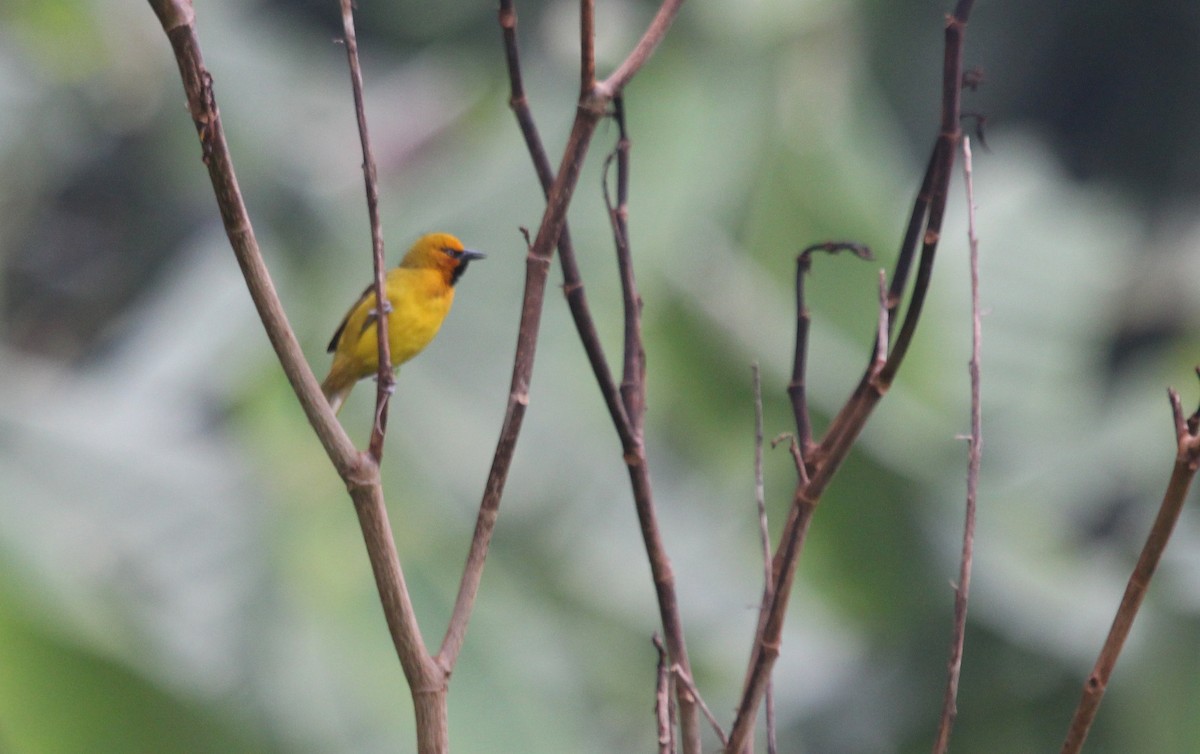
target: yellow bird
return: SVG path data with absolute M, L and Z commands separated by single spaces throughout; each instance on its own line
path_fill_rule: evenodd
M 484 258 L 485 254 L 465 248 L 459 239 L 446 233 L 430 233 L 419 238 L 404 256 L 399 266 L 389 271 L 385 278 L 385 294 L 391 307 L 387 315 L 388 337 L 391 364 L 395 368 L 417 355 L 433 340 L 452 305 L 456 283 L 465 271 L 470 261 Z M 322 383 L 322 391 L 336 414 L 356 382 L 378 373 L 378 359 L 376 298 L 372 284 L 365 291 L 337 328 L 327 350 L 334 354 L 329 374 Z

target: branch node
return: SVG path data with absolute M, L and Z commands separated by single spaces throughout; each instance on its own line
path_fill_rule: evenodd
M 510 6 L 501 6 L 498 15 L 498 21 L 501 28 L 507 31 L 515 30 L 517 23 L 517 14 L 514 7 Z
M 670 671 L 684 685 L 684 691 L 700 708 L 723 746 L 728 745 L 728 738 L 716 719 L 699 694 L 689 674 L 678 664 L 673 664 Z
M 356 489 L 368 487 L 378 484 L 380 479 L 379 465 L 369 453 L 361 451 L 356 455 L 354 463 L 344 471 L 343 478 L 348 490 L 352 492 Z

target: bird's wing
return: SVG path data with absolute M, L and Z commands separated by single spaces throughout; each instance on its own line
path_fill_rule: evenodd
M 331 353 L 335 351 L 338 343 L 352 315 L 366 300 L 373 292 L 374 288 L 374 284 L 369 284 L 354 304 L 349 309 L 333 335 L 327 347 L 327 353 Z M 376 312 L 372 311 L 367 314 L 367 316 L 360 331 L 360 334 L 366 330 L 370 325 L 374 323 L 377 317 Z

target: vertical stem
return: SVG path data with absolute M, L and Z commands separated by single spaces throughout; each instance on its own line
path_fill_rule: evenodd
M 811 266 L 811 254 L 802 253 L 797 257 L 795 278 L 796 308 L 796 326 L 792 377 L 787 389 L 792 404 L 797 436 L 797 444 L 802 458 L 809 458 L 812 444 L 812 431 L 807 401 L 806 368 L 808 337 L 811 321 L 811 316 L 804 299 L 804 280 Z
M 764 625 L 773 597 L 772 562 L 770 533 L 765 501 L 765 490 L 763 474 L 763 446 L 764 442 L 763 411 L 760 370 L 757 362 L 752 365 L 753 388 L 755 415 L 755 452 L 754 456 L 755 496 L 759 519 L 760 537 L 763 558 L 764 578 L 762 598 L 759 613 L 759 625 Z M 773 679 L 768 679 L 764 698 L 768 754 L 775 754 L 777 749 L 773 686 Z M 752 748 L 752 739 L 746 743 L 748 748 Z M 800 464 L 804 463 L 801 457 Z
M 948 750 L 950 738 L 957 712 L 956 702 L 961 671 L 972 566 L 978 482 L 982 451 L 980 350 L 981 346 L 981 321 L 979 291 L 979 245 L 975 227 L 975 213 L 970 142 L 969 138 L 964 138 L 962 148 L 964 160 L 963 166 L 968 208 L 968 231 L 970 270 L 972 345 L 969 372 L 971 398 L 969 447 L 965 517 L 958 583 L 955 592 L 953 627 L 947 671 L 947 680 L 940 723 L 933 749 L 933 754 L 943 754 Z
M 588 95 L 594 89 L 596 82 L 595 49 L 595 15 L 594 0 L 581 0 L 580 9 L 581 65 L 580 78 L 581 86 L 580 93 L 581 97 Z
M 659 635 L 656 631 L 651 639 L 657 652 L 655 707 L 657 734 L 657 754 L 675 754 L 674 723 L 672 693 L 672 675 L 669 668 L 665 648 Z
M 622 99 L 619 94 L 613 98 L 613 118 L 617 125 L 619 136 L 617 146 L 610 160 L 615 160 L 617 173 L 617 199 L 614 207 L 605 184 L 604 195 L 613 232 L 624 307 L 623 377 L 620 392 L 633 443 L 625 449 L 625 459 L 630 477 L 635 506 L 656 591 L 665 640 L 671 662 L 688 678 L 692 677 L 678 604 L 672 567 L 660 534 L 644 442 L 643 424 L 646 403 L 645 356 L 641 326 L 642 303 L 637 288 L 628 229 L 629 142 Z M 675 687 L 679 708 L 683 751 L 687 754 L 700 752 L 699 697 L 689 685 L 677 683 Z
M 389 398 L 394 390 L 395 378 L 391 364 L 388 328 L 389 301 L 385 293 L 384 243 L 378 205 L 379 201 L 376 165 L 371 147 L 365 112 L 362 75 L 359 60 L 353 16 L 352 0 L 341 0 L 344 39 L 349 65 L 356 116 L 363 159 L 362 165 L 372 241 L 377 345 L 378 362 L 375 417 L 369 442 L 369 453 L 377 464 L 381 463 L 386 429 Z

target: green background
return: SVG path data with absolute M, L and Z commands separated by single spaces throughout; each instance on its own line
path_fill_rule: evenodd
M 348 499 L 296 405 L 257 321 L 221 228 L 168 44 L 147 4 L 132 0 L 6 0 L 0 7 L 0 752 L 377 752 L 412 750 L 412 716 Z M 986 148 L 974 141 L 978 233 L 982 242 L 984 457 L 970 618 L 954 752 L 1056 751 L 1164 487 L 1175 449 L 1165 387 L 1195 407 L 1200 265 L 1197 16 L 1188 2 L 978 2 L 968 31 L 966 64 L 984 69 L 985 85 L 963 107 L 987 116 Z M 648 362 L 647 442 L 663 532 L 674 565 L 694 671 L 708 705 L 728 725 L 747 658 L 761 571 L 753 488 L 752 362 L 762 364 L 767 437 L 791 429 L 786 393 L 794 326 L 792 278 L 797 249 L 832 237 L 869 243 L 880 261 L 817 258 L 809 289 L 814 316 L 810 385 L 819 428 L 856 382 L 871 342 L 878 266 L 891 263 L 937 125 L 943 12 L 938 2 L 692 2 L 625 97 L 633 148 L 630 231 L 645 310 Z M 449 230 L 490 256 L 469 270 L 440 339 L 400 373 L 384 467 L 392 524 L 427 642 L 437 644 L 449 613 L 506 399 L 524 271 L 523 227 L 537 227 L 542 198 L 511 114 L 495 7 L 485 2 L 361 2 L 358 24 L 390 260 L 424 231 Z M 783 752 L 918 752 L 930 749 L 940 707 L 964 499 L 970 341 L 963 187 L 956 176 L 930 301 L 910 358 L 818 510 L 801 564 L 775 684 Z M 451 737 L 455 752 L 651 752 L 656 611 L 618 445 L 558 290 L 553 272 L 528 410 L 473 622 L 450 690 Z M 244 193 L 282 300 L 315 371 L 324 373 L 328 335 L 370 275 L 369 236 L 337 2 L 200 0 L 199 30 Z M 1200 752 L 1200 524 L 1186 509 L 1089 739 L 1088 752 Z M 517 3 L 527 88 L 553 160 L 564 143 L 577 89 L 577 11 L 571 2 Z M 598 170 L 617 133 L 601 124 L 569 217 L 589 296 L 612 361 L 620 350 L 620 301 Z M 630 0 L 597 8 L 601 74 L 629 50 L 655 6 Z M 783 449 L 766 453 L 767 507 L 779 526 L 795 479 Z M 365 443 L 371 411 L 364 385 L 340 418 Z

